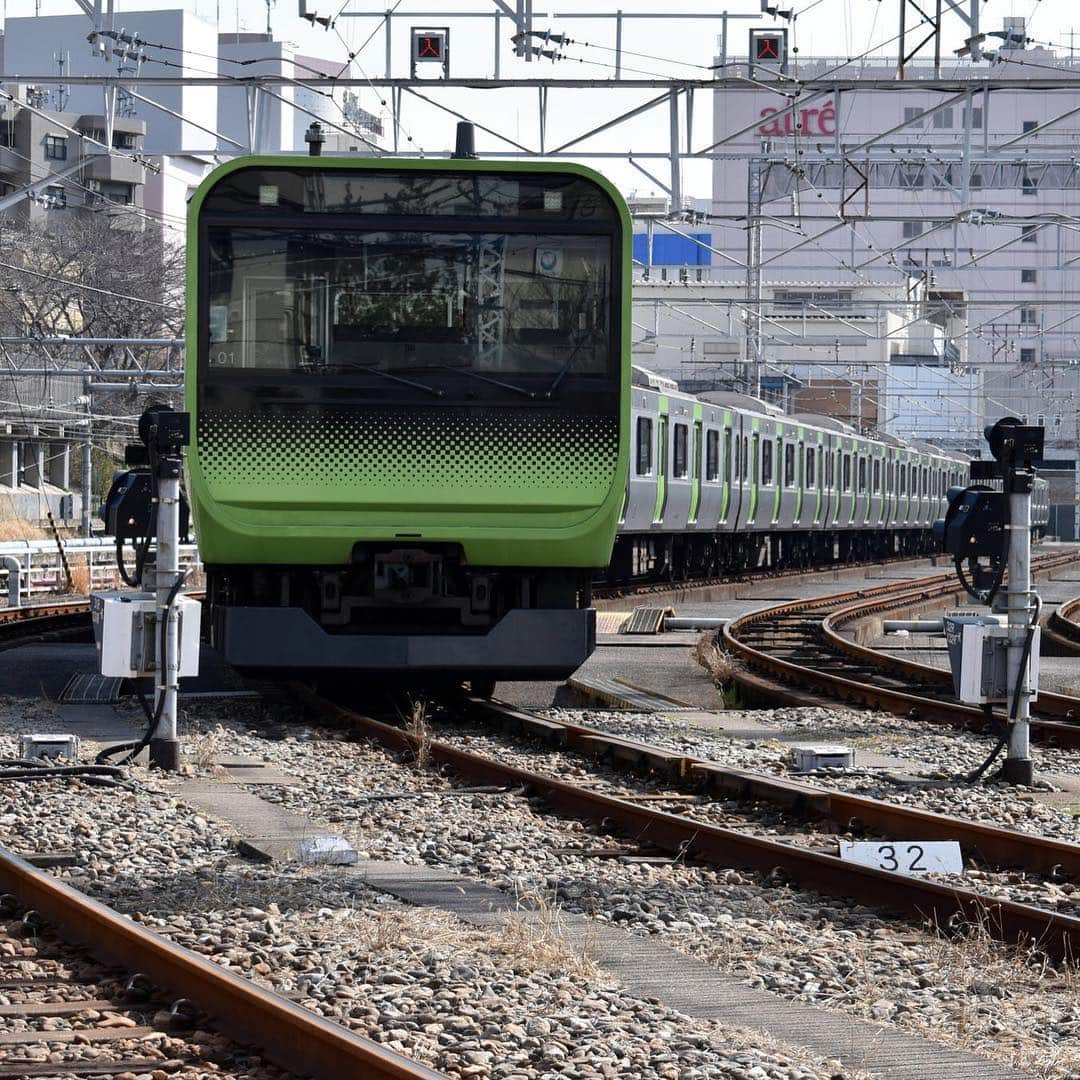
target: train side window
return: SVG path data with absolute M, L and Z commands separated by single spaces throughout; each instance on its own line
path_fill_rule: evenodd
M 636 473 L 640 476 L 650 475 L 653 467 L 653 422 L 651 418 L 645 417 L 637 417 L 637 450 Z
M 899 495 L 906 495 L 906 489 L 907 469 L 905 463 L 900 463 L 898 468 L 899 474 Z
M 865 492 L 867 488 L 867 463 L 865 457 L 860 456 L 858 459 L 858 489 L 860 493 Z
M 928 493 L 928 469 L 924 466 L 922 469 L 922 474 L 921 495 L 925 498 Z
M 725 466 L 725 478 L 730 483 L 733 477 L 737 481 L 740 475 L 740 437 L 735 436 L 733 448 L 731 429 L 725 429 L 725 445 L 724 450 Z
M 851 454 L 844 454 L 842 460 L 842 491 L 850 491 L 852 486 L 851 463 Z
M 881 459 L 875 458 L 873 462 L 873 476 L 872 489 L 874 493 L 881 493 Z
M 795 465 L 796 461 L 796 448 L 794 444 L 789 444 L 784 447 L 784 485 L 787 487 L 795 487 L 796 471 Z
M 833 489 L 835 478 L 834 459 L 831 453 L 825 451 L 824 456 L 825 486 L 829 489 Z
M 771 486 L 773 481 L 773 449 L 771 440 L 765 440 L 762 445 L 761 462 L 761 482 L 762 486 Z
M 816 486 L 815 467 L 815 463 L 816 453 L 814 448 L 807 448 L 805 452 L 805 484 L 806 488 L 811 489 Z
M 674 427 L 673 456 L 673 464 L 672 477 L 677 478 L 686 478 L 688 474 L 688 425 L 676 423 Z
M 743 483 L 749 478 L 749 442 L 748 437 L 744 435 L 742 438 L 742 470 L 741 475 Z M 755 434 L 755 446 L 757 437 Z
M 692 459 L 692 472 L 694 480 L 700 480 L 701 476 L 702 436 L 702 427 L 700 421 L 694 424 L 693 452 Z
M 720 473 L 719 446 L 719 431 L 709 430 L 706 434 L 706 481 L 715 481 L 719 479 Z M 730 433 L 725 433 L 725 443 L 730 444 Z

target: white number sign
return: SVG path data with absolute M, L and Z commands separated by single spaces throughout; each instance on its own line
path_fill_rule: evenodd
M 884 870 L 908 874 L 938 873 L 963 874 L 963 863 L 959 843 L 955 841 L 877 841 L 855 842 L 839 841 L 839 853 L 842 860 Z

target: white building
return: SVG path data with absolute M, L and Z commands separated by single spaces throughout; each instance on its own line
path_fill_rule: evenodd
M 146 42 L 170 46 L 169 50 L 120 44 L 113 39 L 102 37 L 92 44 L 86 40 L 94 25 L 85 14 L 35 17 L 8 17 L 5 24 L 3 76 L 8 82 L 43 74 L 62 74 L 104 76 L 173 75 L 193 78 L 206 73 L 206 61 L 194 54 L 214 55 L 217 43 L 217 27 L 188 11 L 178 10 L 124 12 L 115 29 Z M 217 144 L 212 122 L 216 114 L 217 90 L 211 86 L 171 86 L 118 94 L 116 108 L 119 115 L 142 119 L 148 124 L 144 148 L 149 154 L 213 151 Z M 44 86 L 47 96 L 45 108 L 55 111 L 102 114 L 107 109 L 102 86 L 73 84 Z M 144 52 L 149 59 L 141 64 L 117 55 L 115 50 Z M 165 60 L 169 66 L 152 61 Z
M 983 378 L 979 412 L 991 421 L 1006 413 L 1063 415 L 1061 424 L 1047 424 L 1048 454 L 1063 468 L 1074 468 L 1077 450 L 1076 414 L 1076 369 L 1080 364 L 1080 180 L 1074 148 L 1080 131 L 1080 89 L 1054 89 L 1055 80 L 1080 75 L 1080 63 L 1044 49 L 1000 48 L 998 62 L 948 61 L 941 74 L 957 84 L 951 92 L 918 86 L 934 75 L 930 62 L 910 61 L 902 84 L 895 81 L 895 59 L 873 58 L 851 64 L 842 58 L 798 58 L 798 78 L 825 80 L 789 108 L 778 74 L 754 66 L 755 86 L 719 90 L 713 130 L 719 158 L 714 165 L 712 245 L 745 260 L 747 214 L 761 214 L 761 295 L 783 280 L 805 280 L 844 289 L 921 274 L 937 295 L 964 299 L 944 306 L 964 314 L 967 327 L 947 341 L 937 365 L 927 359 L 916 366 L 942 370 L 908 372 L 914 385 L 901 424 L 908 425 L 924 413 L 923 433 L 937 438 L 941 425 L 926 412 L 928 390 L 944 401 L 942 386 L 965 369 Z M 948 426 L 941 441 L 964 442 L 969 432 Z M 766 324 L 761 355 L 775 357 Z M 892 80 L 888 89 L 857 85 L 874 79 Z M 952 416 L 971 407 L 960 391 Z M 1045 398 L 1059 403 L 1040 411 L 1031 404 Z M 746 194 L 760 188 L 760 205 Z M 1022 85 L 1037 77 L 1040 89 Z

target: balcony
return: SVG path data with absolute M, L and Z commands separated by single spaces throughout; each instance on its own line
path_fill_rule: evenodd
M 103 154 L 96 154 L 87 158 L 85 169 L 85 179 L 141 185 L 145 182 L 145 171 L 143 167 L 126 157 L 111 156 Z

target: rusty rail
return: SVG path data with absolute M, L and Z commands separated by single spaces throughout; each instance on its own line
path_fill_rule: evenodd
M 724 867 L 744 867 L 767 874 L 779 868 L 785 877 L 802 887 L 902 913 L 946 927 L 960 920 L 987 926 L 989 932 L 1005 941 L 1035 945 L 1056 958 L 1074 958 L 1080 945 L 1080 919 L 1009 901 L 997 900 L 966 889 L 841 861 L 838 857 L 687 818 L 536 773 L 433 740 L 424 749 L 433 764 L 449 767 L 468 782 L 519 788 L 542 797 L 559 812 L 598 823 L 683 858 Z M 395 751 L 416 753 L 419 741 L 415 735 L 297 688 L 298 695 L 323 715 Z
M 14 895 L 24 907 L 34 910 L 60 929 L 64 939 L 83 945 L 98 959 L 145 975 L 154 983 L 197 1004 L 228 1037 L 256 1048 L 269 1061 L 293 1073 L 329 1080 L 363 1076 L 364 1080 L 445 1080 L 443 1075 L 358 1035 L 182 947 L 172 943 L 38 869 L 0 847 L 0 889 Z
M 981 730 L 990 724 L 982 710 L 958 703 L 951 696 L 951 674 L 936 668 L 880 653 L 842 637 L 837 631 L 838 619 L 850 620 L 949 595 L 960 591 L 951 573 L 779 605 L 732 620 L 722 631 L 725 648 L 744 661 L 745 667 L 737 666 L 733 677 L 752 696 L 786 704 L 821 704 L 837 700 L 882 710 L 910 718 Z M 1062 694 L 1040 693 L 1031 727 L 1032 738 L 1063 746 L 1080 746 L 1080 700 Z M 778 642 L 750 642 L 742 638 L 767 629 L 770 622 L 790 638 L 782 645 L 793 653 L 800 644 L 809 655 L 795 661 L 773 654 Z M 1032 572 L 1043 573 L 1074 561 L 1080 553 L 1045 556 L 1034 564 Z
M 1049 643 L 1055 650 L 1055 655 L 1067 656 L 1080 654 L 1080 596 L 1061 604 L 1050 616 L 1043 629 L 1043 638 L 1044 650 Z

